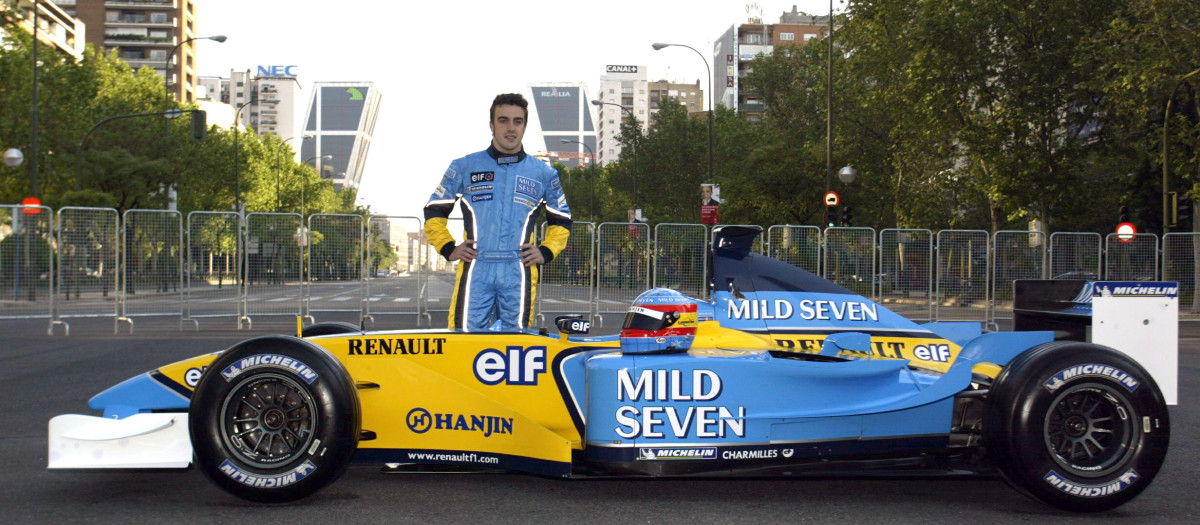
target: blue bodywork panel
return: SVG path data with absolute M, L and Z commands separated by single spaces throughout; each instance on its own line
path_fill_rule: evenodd
M 158 410 L 175 410 L 186 411 L 191 401 L 185 395 L 168 387 L 153 377 L 154 372 L 147 372 L 124 381 L 92 397 L 87 405 L 92 409 L 102 411 L 105 418 L 123 418 L 133 414 Z

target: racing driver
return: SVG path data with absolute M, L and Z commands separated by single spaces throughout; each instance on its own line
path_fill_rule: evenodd
M 570 231 L 571 216 L 557 171 L 542 161 L 525 153 L 522 145 L 528 114 L 528 102 L 519 94 L 500 94 L 492 101 L 489 124 L 493 138 L 488 149 L 453 160 L 424 209 L 426 237 L 447 261 L 459 261 L 449 315 L 449 328 L 470 331 L 488 330 L 498 323 L 500 331 L 512 331 L 525 328 L 531 323 L 539 266 L 550 261 L 565 248 Z M 456 202 L 460 203 L 466 239 L 457 246 L 447 227 L 447 220 Z M 546 236 L 540 246 L 533 244 L 538 212 L 544 207 L 547 218 Z

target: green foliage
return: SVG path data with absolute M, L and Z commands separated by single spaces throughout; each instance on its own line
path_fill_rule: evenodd
M 858 171 L 857 181 L 845 186 L 834 175 L 832 186 L 855 211 L 856 225 L 888 227 L 1023 229 L 1036 217 L 1050 230 L 1111 231 L 1117 206 L 1128 205 L 1142 231 L 1160 231 L 1163 115 L 1168 99 L 1173 104 L 1168 137 L 1168 191 L 1189 191 L 1200 178 L 1200 72 L 1194 49 L 1200 48 L 1200 4 L 1186 0 L 1046 0 L 1016 3 L 1003 0 L 855 0 L 839 18 L 835 42 L 832 108 L 826 99 L 829 41 L 821 39 L 758 57 L 739 87 L 766 103 L 764 118 L 752 122 L 719 107 L 714 116 L 714 182 L 722 185 L 721 219 L 723 223 L 819 224 L 824 211 L 821 197 L 826 189 L 826 119 L 832 109 L 834 126 L 833 170 L 849 164 Z M 642 189 L 638 198 L 653 222 L 698 220 L 698 185 L 707 178 L 707 130 L 703 116 L 688 116 L 680 105 L 667 101 L 657 113 L 647 135 L 632 127 L 622 127 L 623 158 L 604 168 L 615 202 L 632 203 L 634 179 Z
M 91 127 L 112 116 L 162 112 L 180 105 L 164 96 L 163 78 L 147 67 L 135 72 L 114 53 L 100 53 L 89 47 L 80 61 L 42 44 L 38 54 L 38 194 L 48 206 L 110 206 L 122 211 L 135 208 L 167 208 L 169 188 L 177 188 L 177 208 L 184 213 L 197 210 L 233 210 L 239 177 L 245 211 L 294 211 L 313 212 L 345 213 L 353 211 L 353 191 L 341 196 L 310 167 L 296 163 L 294 150 L 274 136 L 263 138 L 247 129 L 237 133 L 211 125 L 205 141 L 192 140 L 189 117 L 169 119 L 156 115 L 115 119 L 101 124 L 82 142 Z M 0 202 L 17 203 L 30 194 L 32 179 L 32 36 L 13 26 L 14 11 L 6 11 L 0 22 L 6 29 L 0 50 L 0 149 L 19 147 L 28 157 L 20 168 L 0 167 Z M 235 141 L 238 161 L 234 165 Z

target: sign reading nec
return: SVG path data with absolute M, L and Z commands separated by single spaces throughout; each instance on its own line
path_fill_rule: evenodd
M 291 77 L 296 77 L 298 75 L 295 70 L 298 66 L 294 65 L 284 66 L 277 65 L 265 66 L 257 66 L 257 76 Z

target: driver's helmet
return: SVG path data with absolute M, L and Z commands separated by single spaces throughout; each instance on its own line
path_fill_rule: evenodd
M 639 295 L 633 302 L 626 317 L 620 336 L 621 348 L 623 353 L 637 353 L 660 352 L 670 349 L 681 351 L 689 349 L 696 334 L 697 320 L 697 301 L 675 290 L 664 288 L 654 288 Z

